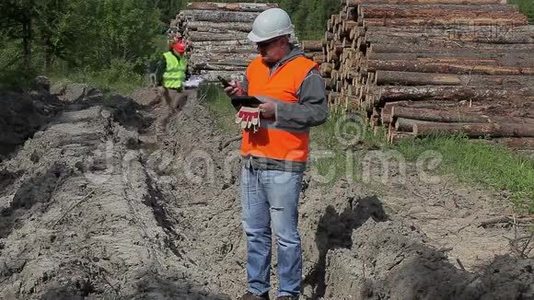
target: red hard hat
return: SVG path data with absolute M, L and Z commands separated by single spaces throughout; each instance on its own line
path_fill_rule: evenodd
M 181 54 L 185 53 L 186 45 L 181 41 L 180 41 L 172 44 L 171 48 L 175 51 Z

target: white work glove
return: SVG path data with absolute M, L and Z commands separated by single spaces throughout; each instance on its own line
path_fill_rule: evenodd
M 235 123 L 240 125 L 243 130 L 248 130 L 252 129 L 254 133 L 259 130 L 260 124 L 260 111 L 259 107 L 247 107 L 243 106 L 236 114 Z

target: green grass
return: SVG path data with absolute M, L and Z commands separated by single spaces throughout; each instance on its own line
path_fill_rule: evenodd
M 239 130 L 234 122 L 235 110 L 231 104 L 229 98 L 219 86 L 212 84 L 203 85 L 199 88 L 198 96 L 201 100 L 215 117 L 216 124 L 221 130 L 227 133 L 239 133 Z
M 509 0 L 509 3 L 518 5 L 521 12 L 528 16 L 529 20 L 529 23 L 534 24 L 534 1 L 532 0 Z
M 374 135 L 367 126 L 360 121 L 359 117 L 347 118 L 340 114 L 333 113 L 324 124 L 312 128 L 310 133 L 311 149 L 311 158 L 310 167 L 312 171 L 325 178 L 325 183 L 332 184 L 342 178 L 347 178 L 355 180 L 360 180 L 361 176 L 361 172 L 360 158 L 366 150 L 375 149 L 379 149 L 384 143 L 384 138 L 380 135 Z
M 46 75 L 54 82 L 69 82 L 84 83 L 97 88 L 105 92 L 115 92 L 123 94 L 128 94 L 140 87 L 148 85 L 148 81 L 144 76 L 133 71 L 133 65 L 125 61 L 119 60 L 113 60 L 109 67 L 97 71 L 80 69 L 76 70 L 58 67 Z

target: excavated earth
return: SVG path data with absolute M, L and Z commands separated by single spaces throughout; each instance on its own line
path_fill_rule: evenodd
M 42 90 L 25 93 L 1 93 L 0 142 L 2 146 L 0 168 L 0 299 L 235 299 L 246 290 L 244 261 L 246 246 L 241 228 L 237 176 L 240 164 L 234 135 L 219 130 L 203 98 L 190 91 L 187 105 L 170 118 L 164 135 L 154 136 L 155 123 L 168 113 L 169 108 L 156 101 L 151 90 L 142 90 L 129 97 L 117 95 L 105 96 L 93 89 L 80 85 L 53 89 L 52 94 Z M 382 182 L 380 168 L 369 167 L 366 182 L 340 180 L 332 184 L 322 184 L 314 172 L 307 172 L 301 198 L 300 223 L 304 254 L 304 299 L 534 299 L 534 263 L 528 248 L 519 243 L 528 232 L 527 228 L 507 222 L 491 222 L 483 227 L 485 221 L 513 215 L 505 196 L 462 185 L 449 178 L 432 176 L 431 180 L 422 180 L 416 166 L 409 164 L 406 171 L 392 167 L 390 179 Z M 360 149 L 374 155 L 381 151 Z

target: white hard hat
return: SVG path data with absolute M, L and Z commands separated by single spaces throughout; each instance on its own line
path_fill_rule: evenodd
M 254 21 L 252 27 L 252 31 L 248 35 L 249 40 L 255 43 L 266 41 L 276 37 L 285 35 L 289 35 L 293 33 L 293 25 L 288 14 L 283 10 L 279 8 L 272 8 L 264 11 L 257 16 Z

